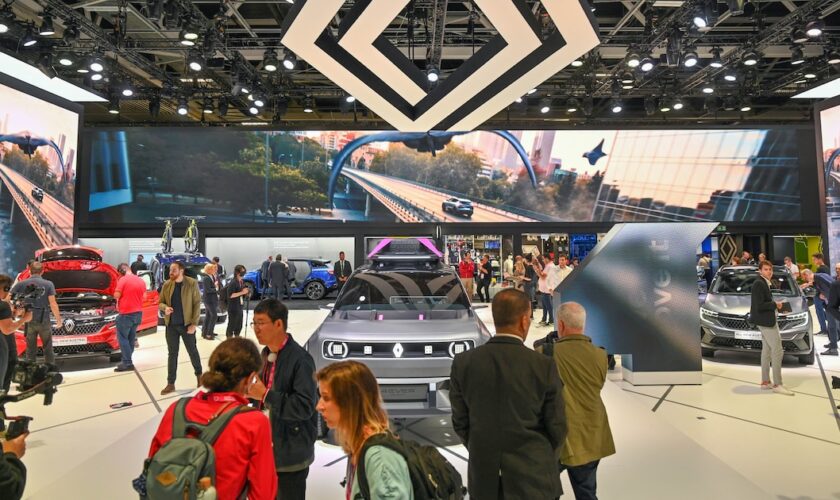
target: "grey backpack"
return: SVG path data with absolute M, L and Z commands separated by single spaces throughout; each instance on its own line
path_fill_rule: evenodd
M 205 425 L 186 420 L 186 406 L 191 398 L 187 397 L 178 401 L 173 413 L 173 427 L 171 440 L 165 444 L 151 457 L 146 460 L 144 468 L 145 484 L 145 498 L 149 500 L 196 500 L 199 489 L 199 479 L 208 477 L 215 486 L 215 453 L 212 445 L 216 441 L 232 418 L 237 414 L 256 409 L 245 406 L 239 406 L 229 411 L 224 407 Z

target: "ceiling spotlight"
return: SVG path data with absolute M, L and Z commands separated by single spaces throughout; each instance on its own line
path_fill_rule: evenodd
M 182 29 L 179 34 L 180 44 L 186 46 L 190 47 L 195 46 L 195 41 L 197 37 L 192 38 L 193 33 L 191 33 L 184 29 Z
M 252 115 L 256 115 L 259 114 L 259 108 L 258 108 L 255 106 L 251 106 L 249 109 L 249 113 Z
M 184 116 L 188 114 L 188 106 L 187 99 L 183 97 L 179 99 L 179 103 L 177 109 L 177 113 L 182 116 Z
M 115 114 L 115 115 L 120 113 L 120 103 L 118 98 L 112 98 L 109 103 L 108 112 L 111 114 Z
M 634 83 L 622 83 L 620 87 L 624 90 L 632 90 L 634 87 Z
M 439 70 L 433 64 L 429 63 L 427 66 L 426 72 L 427 80 L 432 83 L 436 83 L 439 80 L 440 76 Z
M 695 50 L 690 47 L 683 56 L 683 63 L 686 68 L 690 68 L 695 67 L 698 63 L 699 59 L 697 54 Z
M 703 29 L 707 28 L 709 24 L 708 19 L 705 14 L 702 8 L 700 6 L 695 13 L 692 20 L 694 26 L 699 29 Z
M 255 96 L 254 95 L 253 101 L 255 106 L 260 107 L 264 107 L 266 103 L 266 98 L 263 94 L 259 94 Z
M 531 88 L 527 93 L 527 95 L 531 95 L 537 92 L 537 88 Z
M 276 53 L 273 49 L 267 49 L 264 54 L 263 63 L 263 69 L 269 72 L 274 72 L 278 70 L 279 64 Z
M 104 62 L 99 56 L 95 56 L 88 60 L 87 66 L 90 70 L 98 73 L 104 71 Z
M 660 104 L 659 109 L 661 112 L 666 113 L 671 111 L 672 107 L 669 100 L 667 98 L 663 97 L 660 100 Z
M 125 97 L 130 97 L 134 95 L 134 91 L 130 84 L 126 83 L 122 88 L 121 91 L 121 95 Z
M 656 102 L 654 96 L 647 96 L 644 100 L 644 105 L 645 111 L 648 116 L 655 114 L 656 110 Z
M 676 98 L 674 101 L 672 106 L 674 110 L 680 110 L 684 108 L 684 104 L 683 102 L 680 98 Z
M 353 95 L 346 95 L 344 99 L 345 102 L 348 103 L 353 103 L 357 100 L 356 99 Z
M 11 10 L 10 6 L 7 5 L 0 9 L 0 34 L 7 33 L 14 22 L 15 18 L 14 14 Z
M 551 109 L 551 100 L 547 98 L 543 98 L 540 102 L 539 107 L 539 111 L 543 114 L 547 114 Z
M 750 102 L 748 98 L 742 98 L 740 103 L 740 107 L 739 108 L 741 112 L 746 112 L 751 111 L 752 108 Z
M 195 24 L 192 20 L 187 20 L 184 25 L 183 29 L 181 31 L 182 39 L 194 41 L 199 38 L 199 31 Z
M 711 49 L 712 59 L 709 65 L 714 68 L 719 68 L 723 67 L 723 63 L 721 57 L 721 52 L 722 52 L 720 48 L 714 47 L 716 48 Z
M 44 36 L 50 36 L 55 34 L 55 31 L 52 17 L 49 13 L 45 12 L 42 17 L 42 22 L 40 26 L 38 31 L 39 35 Z
M 251 85 L 243 81 L 240 86 L 240 92 L 243 94 L 250 94 L 251 92 Z
M 59 57 L 59 64 L 66 67 L 67 66 L 72 66 L 74 62 L 72 56 L 68 54 L 65 54 Z
M 626 62 L 627 66 L 631 68 L 635 68 L 639 66 L 641 62 L 641 59 L 639 55 L 635 50 L 631 50 L 628 55 Z
M 732 69 L 728 69 L 724 74 L 724 80 L 731 82 L 733 82 L 737 81 L 737 72 Z
M 819 37 L 823 34 L 824 24 L 822 20 L 817 19 L 813 19 L 807 23 L 805 27 L 805 31 L 808 37 L 815 38 Z
M 99 81 L 103 80 L 104 76 L 102 73 L 94 73 L 90 75 L 90 79 L 93 81 Z
M 303 103 L 303 111 L 306 113 L 310 113 L 314 112 L 314 104 L 313 99 L 309 96 L 308 96 L 304 98 Z
M 790 38 L 792 43 L 798 44 L 805 43 L 809 41 L 809 37 L 801 27 L 792 27 Z
M 623 109 L 623 104 L 621 100 L 619 99 L 613 99 L 611 103 L 611 110 L 614 114 L 621 113 Z
M 749 50 L 742 56 L 742 63 L 747 66 L 753 66 L 757 64 L 760 58 L 760 56 L 753 50 Z
M 38 42 L 37 38 L 35 37 L 33 32 L 31 26 L 27 26 L 26 30 L 22 38 L 20 43 L 25 47 L 31 47 L 37 44 Z
M 806 72 L 803 76 L 807 79 L 815 79 L 817 78 L 817 74 L 812 71 L 808 71 L 810 72 Z
M 287 50 L 284 53 L 284 57 L 282 63 L 286 70 L 291 70 L 295 68 L 297 61 L 296 57 L 291 51 Z
M 518 104 L 522 104 L 524 101 L 523 97 L 518 97 L 515 99 L 515 103 Z
M 571 66 L 576 67 L 581 67 L 584 63 L 582 58 L 579 58 L 571 62 Z
M 578 99 L 574 97 L 571 97 L 567 102 L 567 112 L 570 113 L 576 113 L 580 105 Z
M 621 83 L 626 84 L 632 84 L 636 81 L 634 75 L 630 72 L 624 72 L 621 76 Z
M 643 72 L 650 72 L 655 67 L 655 63 L 652 57 L 648 53 L 642 60 L 639 66 Z
M 189 67 L 192 71 L 197 72 L 201 71 L 205 65 L 205 59 L 202 54 L 196 51 L 191 51 L 188 55 L 187 62 Z
M 830 64 L 840 64 L 840 52 L 836 49 L 831 49 L 826 52 L 826 61 Z
M 738 101 L 733 95 L 728 95 L 723 98 L 722 102 L 722 106 L 725 111 L 734 111 L 738 106 Z
M 804 63 L 805 59 L 802 48 L 798 45 L 792 47 L 791 54 L 791 58 L 790 65 L 799 65 Z
M 211 97 L 205 97 L 203 102 L 203 106 L 202 110 L 204 114 L 213 114 L 214 110 L 213 101 Z
M 711 83 L 713 82 L 705 82 L 702 87 L 702 92 L 706 94 L 710 94 L 714 93 L 715 89 L 713 84 Z

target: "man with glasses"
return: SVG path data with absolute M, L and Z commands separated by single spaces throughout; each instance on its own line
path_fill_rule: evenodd
M 254 310 L 253 328 L 259 344 L 264 346 L 262 353 L 264 364 L 259 377 L 249 390 L 248 397 L 256 400 L 260 408 L 267 411 L 271 424 L 276 469 L 278 477 L 278 500 L 303 500 L 306 496 L 306 483 L 310 466 L 314 460 L 314 445 L 317 435 L 317 415 L 315 409 L 318 399 L 314 375 L 315 367 L 313 357 L 295 341 L 287 330 L 288 320 L 288 309 L 281 301 L 271 297 L 260 302 Z

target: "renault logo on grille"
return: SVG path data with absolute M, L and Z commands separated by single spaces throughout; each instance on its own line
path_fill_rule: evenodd
M 64 329 L 67 333 L 71 333 L 75 328 L 76 324 L 74 320 L 68 318 L 63 321 L 63 325 Z
M 393 351 L 395 357 L 400 358 L 404 352 L 404 350 L 403 346 L 399 343 L 398 343 L 394 346 Z

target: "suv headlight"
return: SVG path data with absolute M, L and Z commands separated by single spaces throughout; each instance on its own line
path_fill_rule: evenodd
M 456 341 L 450 343 L 448 350 L 449 355 L 452 359 L 457 355 L 467 351 L 472 347 L 472 341 Z
M 114 321 L 117 319 L 118 315 L 118 313 L 114 313 L 116 314 L 111 314 L 104 317 L 104 320 L 110 322 L 110 321 Z
M 329 341 L 324 343 L 324 357 L 334 359 L 341 359 L 346 358 L 349 354 L 349 348 L 346 343 L 342 342 Z
M 710 322 L 715 322 L 718 316 L 717 312 L 709 310 L 705 308 L 701 307 L 700 310 L 700 315 L 701 319 Z

